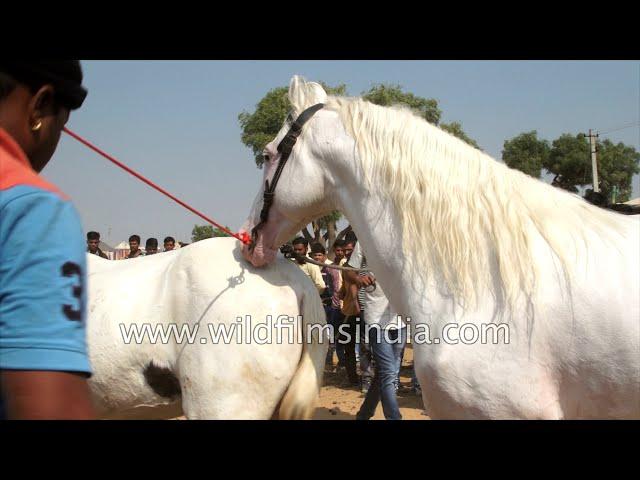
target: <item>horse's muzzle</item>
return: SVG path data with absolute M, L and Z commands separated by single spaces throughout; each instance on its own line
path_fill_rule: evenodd
M 265 246 L 265 237 L 260 229 L 253 238 L 253 242 L 249 245 L 242 245 L 242 253 L 244 258 L 249 262 L 256 267 L 261 267 L 266 265 L 275 260 L 277 254 L 277 250 Z

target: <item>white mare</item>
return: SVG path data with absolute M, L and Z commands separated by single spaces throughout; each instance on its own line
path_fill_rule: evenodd
M 109 261 L 88 254 L 88 348 L 93 371 L 90 384 L 95 404 L 103 418 L 172 418 L 183 414 L 190 419 L 294 419 L 309 418 L 313 412 L 321 384 L 327 345 L 321 342 L 318 330 L 307 330 L 308 325 L 325 325 L 325 314 L 315 288 L 302 271 L 284 258 L 266 270 L 254 268 L 242 258 L 238 241 L 229 237 L 201 241 L 179 250 L 123 261 Z M 154 343 L 148 335 L 140 344 L 126 336 L 133 325 L 143 329 L 144 323 L 153 328 L 175 326 L 184 333 L 181 342 L 177 335 L 169 333 L 164 342 L 159 336 Z M 295 318 L 290 323 L 281 318 L 281 332 L 279 340 L 275 322 L 281 314 Z M 255 331 L 253 337 L 246 337 L 249 327 L 248 315 Z M 273 330 L 267 334 L 268 315 L 272 317 Z M 245 319 L 241 333 L 237 316 Z M 226 342 L 220 328 L 228 326 Z M 301 328 L 303 341 L 297 334 Z
M 258 267 L 274 260 L 277 248 L 309 221 L 337 209 L 345 214 L 361 241 L 370 266 L 397 311 L 410 318 L 414 340 L 414 358 L 426 408 L 432 418 L 640 418 L 640 217 L 629 217 L 592 206 L 579 197 L 511 169 L 402 108 L 383 108 L 356 98 L 330 97 L 319 84 L 294 77 L 288 89 L 294 118 L 314 103 L 326 104 L 306 123 L 277 185 L 275 201 L 253 251 L 243 250 L 245 257 Z M 503 326 L 499 341 L 473 342 L 473 329 L 460 338 L 451 335 L 458 327 L 482 329 L 494 324 L 508 325 L 508 343 Z M 276 147 L 289 129 L 288 123 L 265 149 L 264 180 L 271 178 L 280 159 Z M 258 221 L 263 187 L 243 229 L 249 231 Z M 433 344 L 423 342 L 427 327 Z M 447 328 L 449 342 L 442 339 Z

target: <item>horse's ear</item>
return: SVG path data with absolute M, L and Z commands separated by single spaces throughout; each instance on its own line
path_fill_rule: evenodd
M 321 103 L 325 103 L 327 98 L 327 94 L 323 87 L 319 83 L 313 82 L 308 82 L 306 86 L 307 86 L 307 92 L 309 103 L 314 104 Z
M 304 78 L 298 75 L 294 75 L 291 79 L 290 82 L 288 94 L 289 100 L 294 110 L 298 111 L 302 109 L 304 104 L 304 86 L 306 82 Z
M 289 88 L 289 96 L 291 97 L 295 92 L 299 90 L 300 86 L 304 85 L 306 83 L 305 78 L 299 75 L 293 75 L 290 81 Z
M 291 79 L 289 87 L 288 97 L 291 104 L 295 110 L 299 111 L 313 104 L 325 102 L 327 97 L 327 95 L 323 88 L 320 84 L 313 82 L 307 82 L 302 76 L 294 75 Z

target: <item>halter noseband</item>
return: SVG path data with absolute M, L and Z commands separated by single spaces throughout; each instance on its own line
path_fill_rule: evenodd
M 275 189 L 280 177 L 304 124 L 318 111 L 324 107 L 324 103 L 318 103 L 304 110 L 292 124 L 288 132 L 278 145 L 277 150 L 280 154 L 280 160 L 271 182 L 265 179 L 265 185 L 263 197 L 263 206 L 260 215 L 260 222 L 252 230 L 252 244 L 250 249 L 254 248 L 258 232 L 264 225 L 268 218 L 268 214 L 275 197 Z

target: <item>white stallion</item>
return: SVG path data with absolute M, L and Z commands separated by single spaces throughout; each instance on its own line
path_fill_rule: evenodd
M 308 327 L 325 325 L 325 314 L 315 288 L 302 271 L 289 261 L 282 259 L 267 270 L 257 270 L 242 259 L 238 242 L 230 237 L 202 241 L 176 251 L 124 261 L 108 261 L 88 254 L 89 275 L 88 338 L 89 354 L 94 373 L 90 381 L 94 401 L 102 416 L 108 418 L 166 418 L 180 415 L 182 410 L 188 419 L 303 419 L 312 415 L 319 392 L 327 347 L 318 330 Z M 148 334 L 138 345 L 130 329 L 137 328 L 139 333 L 148 326 L 157 333 L 164 327 L 165 341 L 159 335 L 154 343 Z M 292 316 L 291 322 L 282 318 L 278 328 L 278 316 Z M 249 314 L 254 336 L 249 337 Z M 227 327 L 225 339 L 222 327 Z
M 628 217 L 590 205 L 578 197 L 511 169 L 402 108 L 382 108 L 358 98 L 329 97 L 319 84 L 293 77 L 289 91 L 293 119 L 313 104 L 326 104 L 306 123 L 277 184 L 274 203 L 252 251 L 244 247 L 244 256 L 258 267 L 274 260 L 277 247 L 309 221 L 336 209 L 344 213 L 357 232 L 371 267 L 397 311 L 412 319 L 412 334 L 423 334 L 414 345 L 416 368 L 427 412 L 434 418 L 639 418 L 640 410 L 640 218 Z M 452 327 L 481 328 L 502 323 L 509 331 L 495 342 L 443 340 Z M 271 180 L 280 158 L 277 146 L 291 126 L 287 123 L 265 150 L 264 179 Z M 257 223 L 263 188 L 243 229 L 250 231 Z M 427 329 L 432 343 L 423 342 Z

